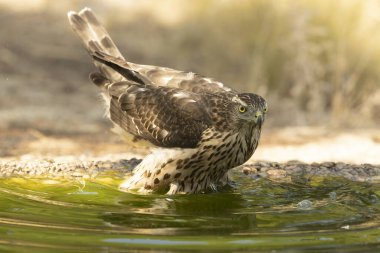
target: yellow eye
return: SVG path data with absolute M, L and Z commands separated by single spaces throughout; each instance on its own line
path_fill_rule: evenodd
M 242 106 L 239 107 L 239 112 L 242 113 L 246 112 L 246 107 Z
M 265 107 L 263 111 L 265 114 L 267 111 L 267 107 Z

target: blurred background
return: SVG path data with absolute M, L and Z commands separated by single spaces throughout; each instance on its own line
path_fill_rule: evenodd
M 0 32 L 0 156 L 10 156 L 25 152 L 26 149 L 41 148 L 41 141 L 33 146 L 30 141 L 53 135 L 63 141 L 63 137 L 78 138 L 85 140 L 120 143 L 110 131 L 111 125 L 104 117 L 103 107 L 96 88 L 88 79 L 88 75 L 94 68 L 86 51 L 69 26 L 66 14 L 69 10 L 77 11 L 86 6 L 92 8 L 106 27 L 123 54 L 131 62 L 153 65 L 158 65 L 195 72 L 212 77 L 239 90 L 257 93 L 268 99 L 269 112 L 265 128 L 268 133 L 282 131 L 282 139 L 275 135 L 263 135 L 264 141 L 272 143 L 291 138 L 292 129 L 307 129 L 308 136 L 328 134 L 342 129 L 351 132 L 376 131 L 380 123 L 380 0 L 239 0 L 175 0 L 122 0 L 100 1 L 73 0 L 61 1 L 39 0 L 20 1 L 0 0 L 0 19 L 2 26 Z M 56 138 L 54 145 L 47 145 L 45 153 L 60 145 Z M 65 142 L 58 153 L 73 144 Z M 379 143 L 380 137 L 377 135 L 370 140 Z M 93 151 L 93 145 L 89 144 L 88 149 Z

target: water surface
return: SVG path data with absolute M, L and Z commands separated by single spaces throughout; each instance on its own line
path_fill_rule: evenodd
M 12 178 L 0 180 L 0 252 L 16 251 L 21 252 L 216 252 L 380 252 L 380 185 L 354 182 L 337 178 L 313 178 L 295 183 L 274 182 L 267 179 L 255 179 L 235 173 L 234 177 L 236 184 L 235 188 L 215 193 L 171 196 L 159 195 L 136 195 L 117 191 L 117 186 L 121 181 L 106 176 L 95 180 L 80 180 L 76 181 Z

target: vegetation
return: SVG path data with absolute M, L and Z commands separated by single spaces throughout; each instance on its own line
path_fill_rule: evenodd
M 268 99 L 271 107 L 272 124 L 281 125 L 327 124 L 345 126 L 360 126 L 373 124 L 380 119 L 380 31 L 378 27 L 380 19 L 380 2 L 354 0 L 348 1 L 312 1 L 308 0 L 288 1 L 265 0 L 235 1 L 219 1 L 192 1 L 184 6 L 188 9 L 183 18 L 175 25 L 158 29 L 156 21 L 136 19 L 128 28 L 121 28 L 134 36 L 121 35 L 127 43 L 133 37 L 137 42 L 127 50 L 135 50 L 152 58 L 145 61 L 189 69 L 216 77 L 239 89 L 261 93 Z M 116 34 L 124 34 L 121 30 Z
M 135 11 L 131 2 L 115 1 L 104 3 L 84 1 L 46 1 L 42 9 L 21 13 L 1 10 L 1 18 L 7 22 L 6 29 L 0 31 L 1 38 L 0 51 L 3 56 L 0 60 L 2 87 L 6 94 L 13 94 L 13 99 L 6 95 L 0 102 L 4 108 L 13 106 L 14 101 L 19 101 L 20 110 L 16 113 L 5 110 L 0 113 L 1 123 L 13 121 L 12 125 L 19 125 L 27 120 L 34 121 L 35 115 L 49 123 L 44 129 L 51 129 L 57 115 L 68 124 L 57 128 L 66 131 L 70 127 L 77 129 L 80 125 L 88 129 L 89 125 L 98 122 L 102 115 L 94 105 L 94 99 L 89 99 L 88 86 L 79 84 L 88 82 L 86 73 L 91 70 L 89 60 L 74 34 L 69 29 L 65 14 L 67 10 L 88 6 L 94 9 L 105 23 L 116 43 L 129 60 L 140 63 L 160 65 L 197 72 L 213 77 L 240 90 L 259 93 L 267 99 L 270 107 L 267 126 L 308 125 L 324 125 L 342 127 L 372 127 L 380 124 L 380 32 L 378 28 L 380 19 L 380 1 L 342 0 L 333 1 L 325 0 L 242 0 L 237 2 L 232 0 L 160 1 L 142 2 L 143 7 Z M 168 22 L 161 17 L 175 16 Z M 30 108 L 37 108 L 33 114 Z M 50 116 L 41 115 L 46 111 Z

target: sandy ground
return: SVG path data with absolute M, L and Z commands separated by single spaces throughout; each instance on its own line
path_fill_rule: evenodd
M 256 152 L 249 162 L 260 160 L 280 162 L 295 160 L 308 163 L 319 162 L 341 162 L 357 164 L 380 164 L 380 130 L 354 130 L 348 131 L 306 127 L 293 128 L 271 129 L 264 129 L 261 142 Z M 147 148 L 129 147 L 120 137 L 108 130 L 101 132 L 64 135 L 48 135 L 35 130 L 21 130 L 1 132 L 0 140 L 4 145 L 1 149 L 2 159 L 27 159 L 40 158 L 45 159 L 54 158 L 67 159 L 71 160 L 82 157 L 106 157 L 121 158 L 141 157 L 150 152 Z
M 309 128 L 300 128 L 268 129 L 264 131 L 262 140 L 256 153 L 245 165 L 236 169 L 253 178 L 262 177 L 268 177 L 274 180 L 291 182 L 300 177 L 305 179 L 315 176 L 343 177 L 355 181 L 363 181 L 376 183 L 380 181 L 380 135 L 378 131 L 333 131 L 320 128 Z M 22 132 L 14 130 L 5 135 L 0 135 L 3 143 L 8 143 L 2 150 L 3 156 L 0 160 L 0 177 L 26 176 L 56 178 L 96 178 L 102 175 L 107 176 L 111 173 L 114 177 L 122 179 L 135 167 L 143 156 L 151 151 L 147 148 L 138 148 L 129 146 L 116 135 L 108 131 L 95 134 L 80 134 L 63 136 L 42 134 L 36 130 L 29 130 Z
M 281 130 L 272 130 L 264 131 L 263 141 L 257 151 L 251 160 L 265 160 L 281 162 L 292 160 L 297 160 L 308 163 L 317 162 L 324 162 L 328 161 L 341 162 L 360 164 L 365 163 L 376 164 L 380 164 L 380 130 L 351 130 L 353 131 L 343 130 L 335 131 L 330 129 L 318 128 L 310 128 L 304 127 L 302 128 L 285 128 Z

